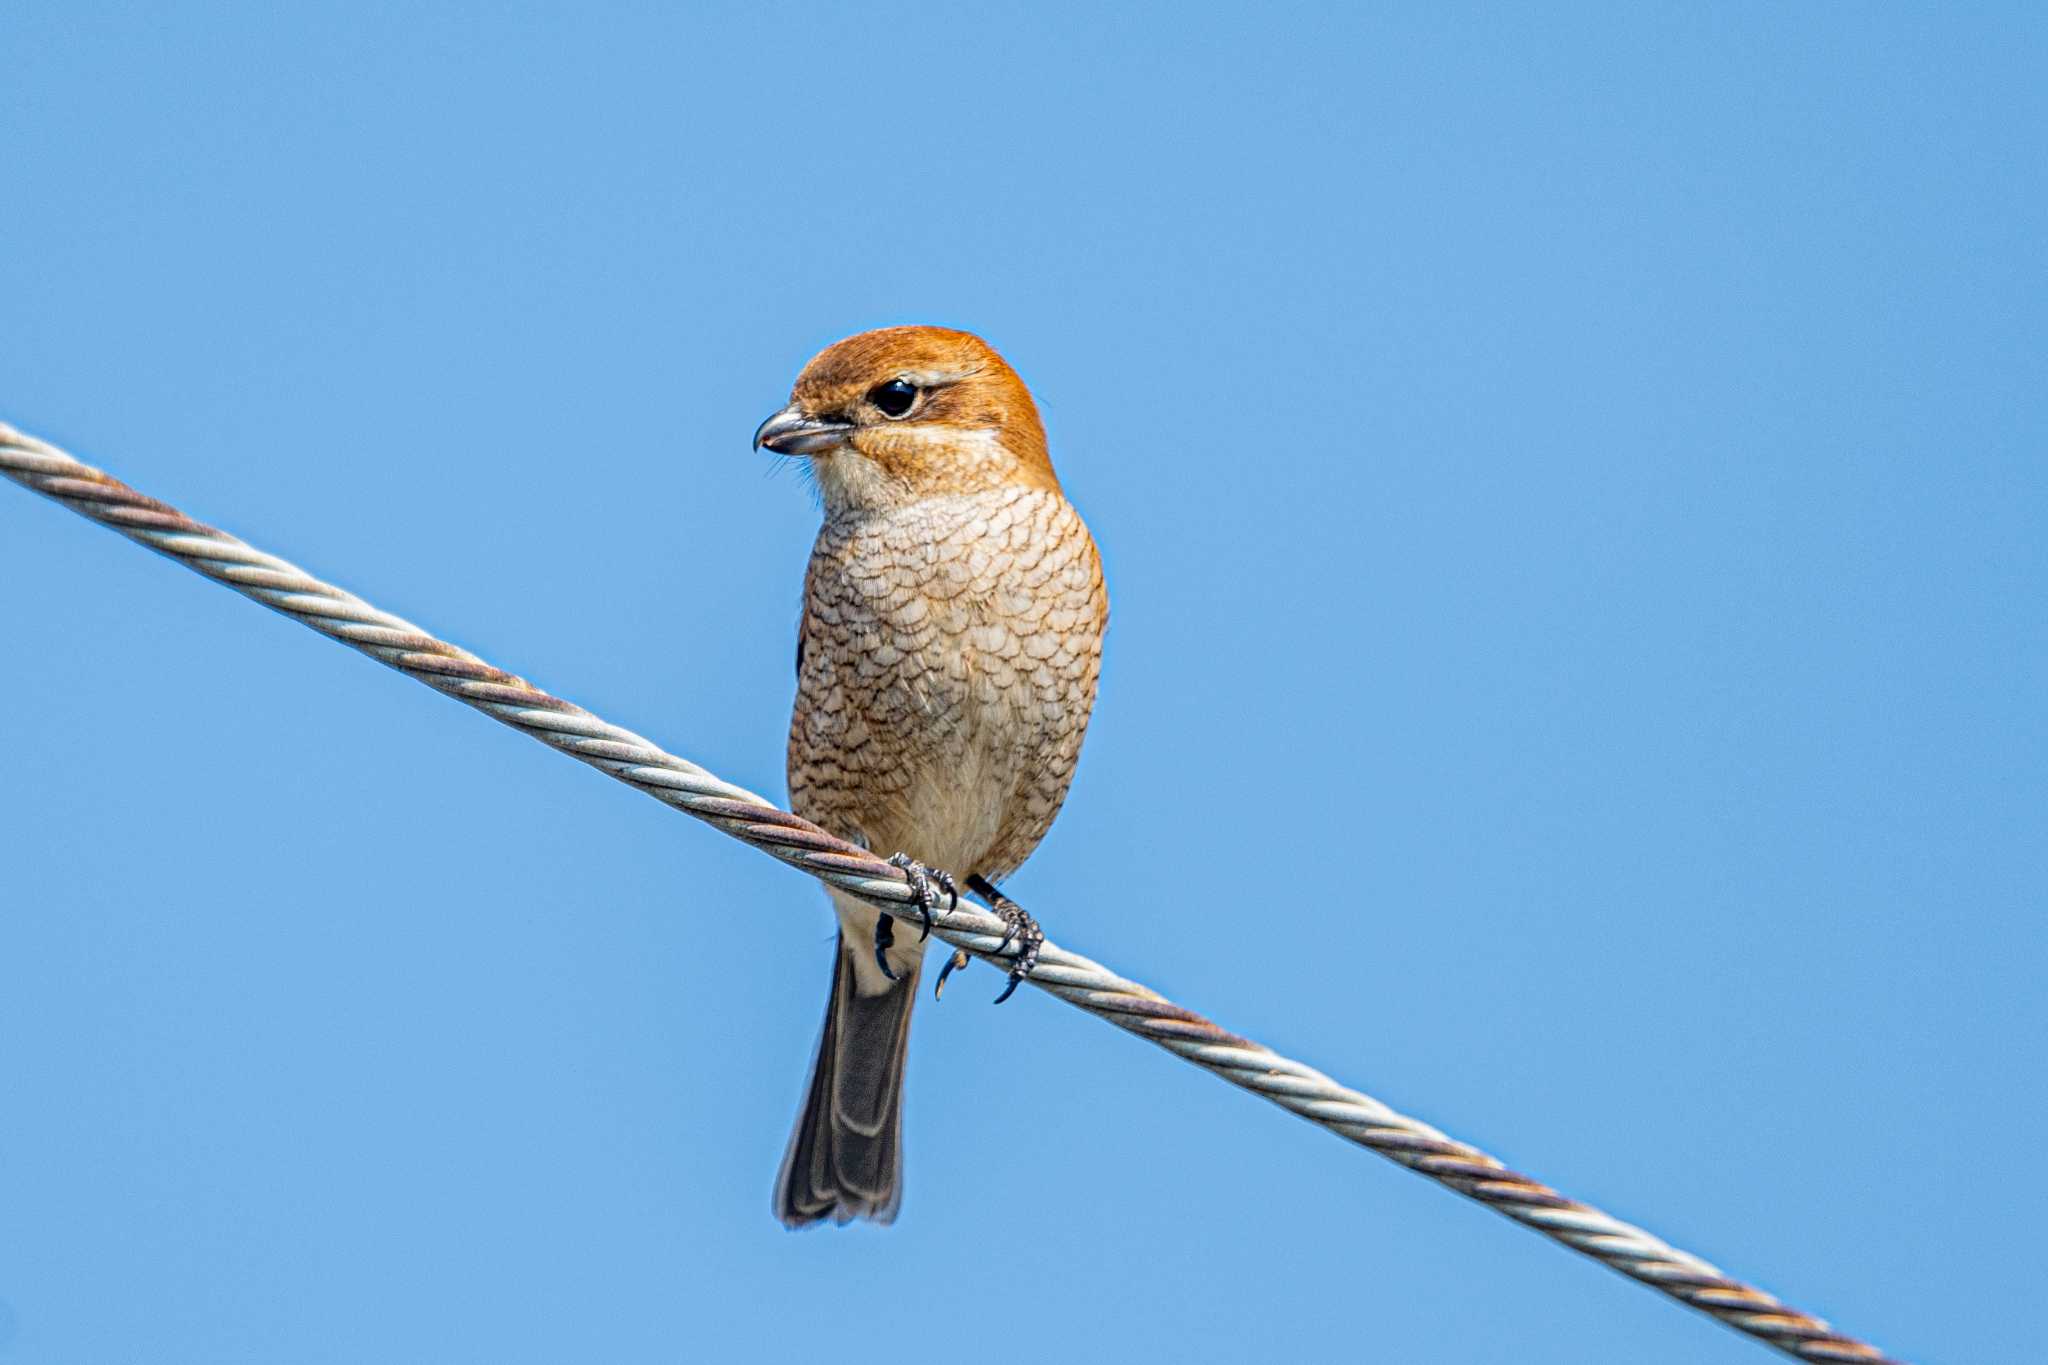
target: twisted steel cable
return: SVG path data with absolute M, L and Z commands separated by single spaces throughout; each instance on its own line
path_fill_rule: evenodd
M 897 918 L 917 922 L 920 913 L 902 869 L 745 790 L 267 553 L 201 523 L 45 443 L 0 423 L 0 474 L 781 860 L 829 884 L 857 894 Z M 1507 1168 L 1497 1159 L 1217 1024 L 1048 940 L 1028 982 L 1274 1103 L 1800 1360 L 1900 1365 L 1885 1354 L 1643 1230 Z M 963 901 L 935 924 L 934 936 L 1002 966 L 1019 951 L 997 917 Z

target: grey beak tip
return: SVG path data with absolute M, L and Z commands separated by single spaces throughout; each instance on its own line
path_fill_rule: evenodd
M 788 455 L 809 454 L 837 444 L 849 428 L 847 424 L 811 418 L 791 408 L 786 408 L 768 417 L 754 433 L 753 447 Z

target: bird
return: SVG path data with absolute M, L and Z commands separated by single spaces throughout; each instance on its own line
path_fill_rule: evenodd
M 1097 692 L 1109 604 L 1097 545 L 1054 474 L 1038 409 L 1021 378 L 987 342 L 968 332 L 918 324 L 862 332 L 827 347 L 801 369 L 787 405 L 760 424 L 754 447 L 809 461 L 823 514 L 805 575 L 787 759 L 791 809 L 829 831 L 902 867 L 929 929 L 943 893 L 951 910 L 964 882 L 1003 919 L 1018 947 L 1000 1004 L 1035 965 L 1043 931 L 999 886 L 1044 839 L 1070 788 Z M 926 944 L 853 895 L 829 889 L 839 928 L 830 995 L 810 1078 L 775 1184 L 774 1213 L 788 1227 L 895 1220 L 902 1198 L 902 1096 L 908 1030 Z M 956 952 L 935 983 L 968 960 Z

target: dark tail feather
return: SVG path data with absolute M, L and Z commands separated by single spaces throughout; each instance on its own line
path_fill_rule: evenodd
M 906 1041 L 918 975 L 914 967 L 881 994 L 866 997 L 857 992 L 849 944 L 840 936 L 831 994 L 810 1086 L 784 1158 L 775 1191 L 775 1213 L 784 1224 L 796 1228 L 828 1219 L 841 1224 L 863 1217 L 884 1224 L 894 1220 L 901 1198 L 901 1107 Z

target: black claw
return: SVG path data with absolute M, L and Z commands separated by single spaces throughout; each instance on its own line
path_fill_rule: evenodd
M 1010 973 L 1005 988 L 993 1003 L 1000 1004 L 1009 999 L 1019 985 L 1034 971 L 1038 961 L 1040 945 L 1044 938 L 1035 921 L 1031 921 L 1024 947 Z
M 1035 969 L 1045 934 L 1035 919 L 986 879 L 976 874 L 967 879 L 969 887 L 989 901 L 991 909 L 1005 922 L 1006 932 L 994 955 L 999 956 L 1016 944 L 1021 946 L 1003 991 L 993 1003 L 1000 1004 L 1008 1000 L 1018 987 Z
M 887 861 L 904 872 L 921 920 L 921 943 L 929 938 L 938 898 L 932 888 L 935 881 L 952 899 L 947 913 L 958 906 L 958 891 L 952 875 L 942 870 L 929 869 L 905 853 L 899 852 Z
M 874 951 L 876 963 L 882 972 L 889 980 L 894 981 L 898 979 L 897 975 L 891 968 L 887 960 L 887 951 L 894 943 L 894 920 L 886 914 L 879 914 L 874 934 Z
M 956 949 L 941 970 L 935 983 L 934 992 L 935 1001 L 941 999 L 947 978 L 956 970 L 969 964 L 970 959 L 965 950 Z
M 943 870 L 930 870 L 931 879 L 936 882 L 941 890 L 945 891 L 949 899 L 947 913 L 949 914 L 959 906 L 959 888 L 951 874 Z M 929 937 L 933 919 L 929 908 L 925 908 L 922 924 L 921 943 Z

